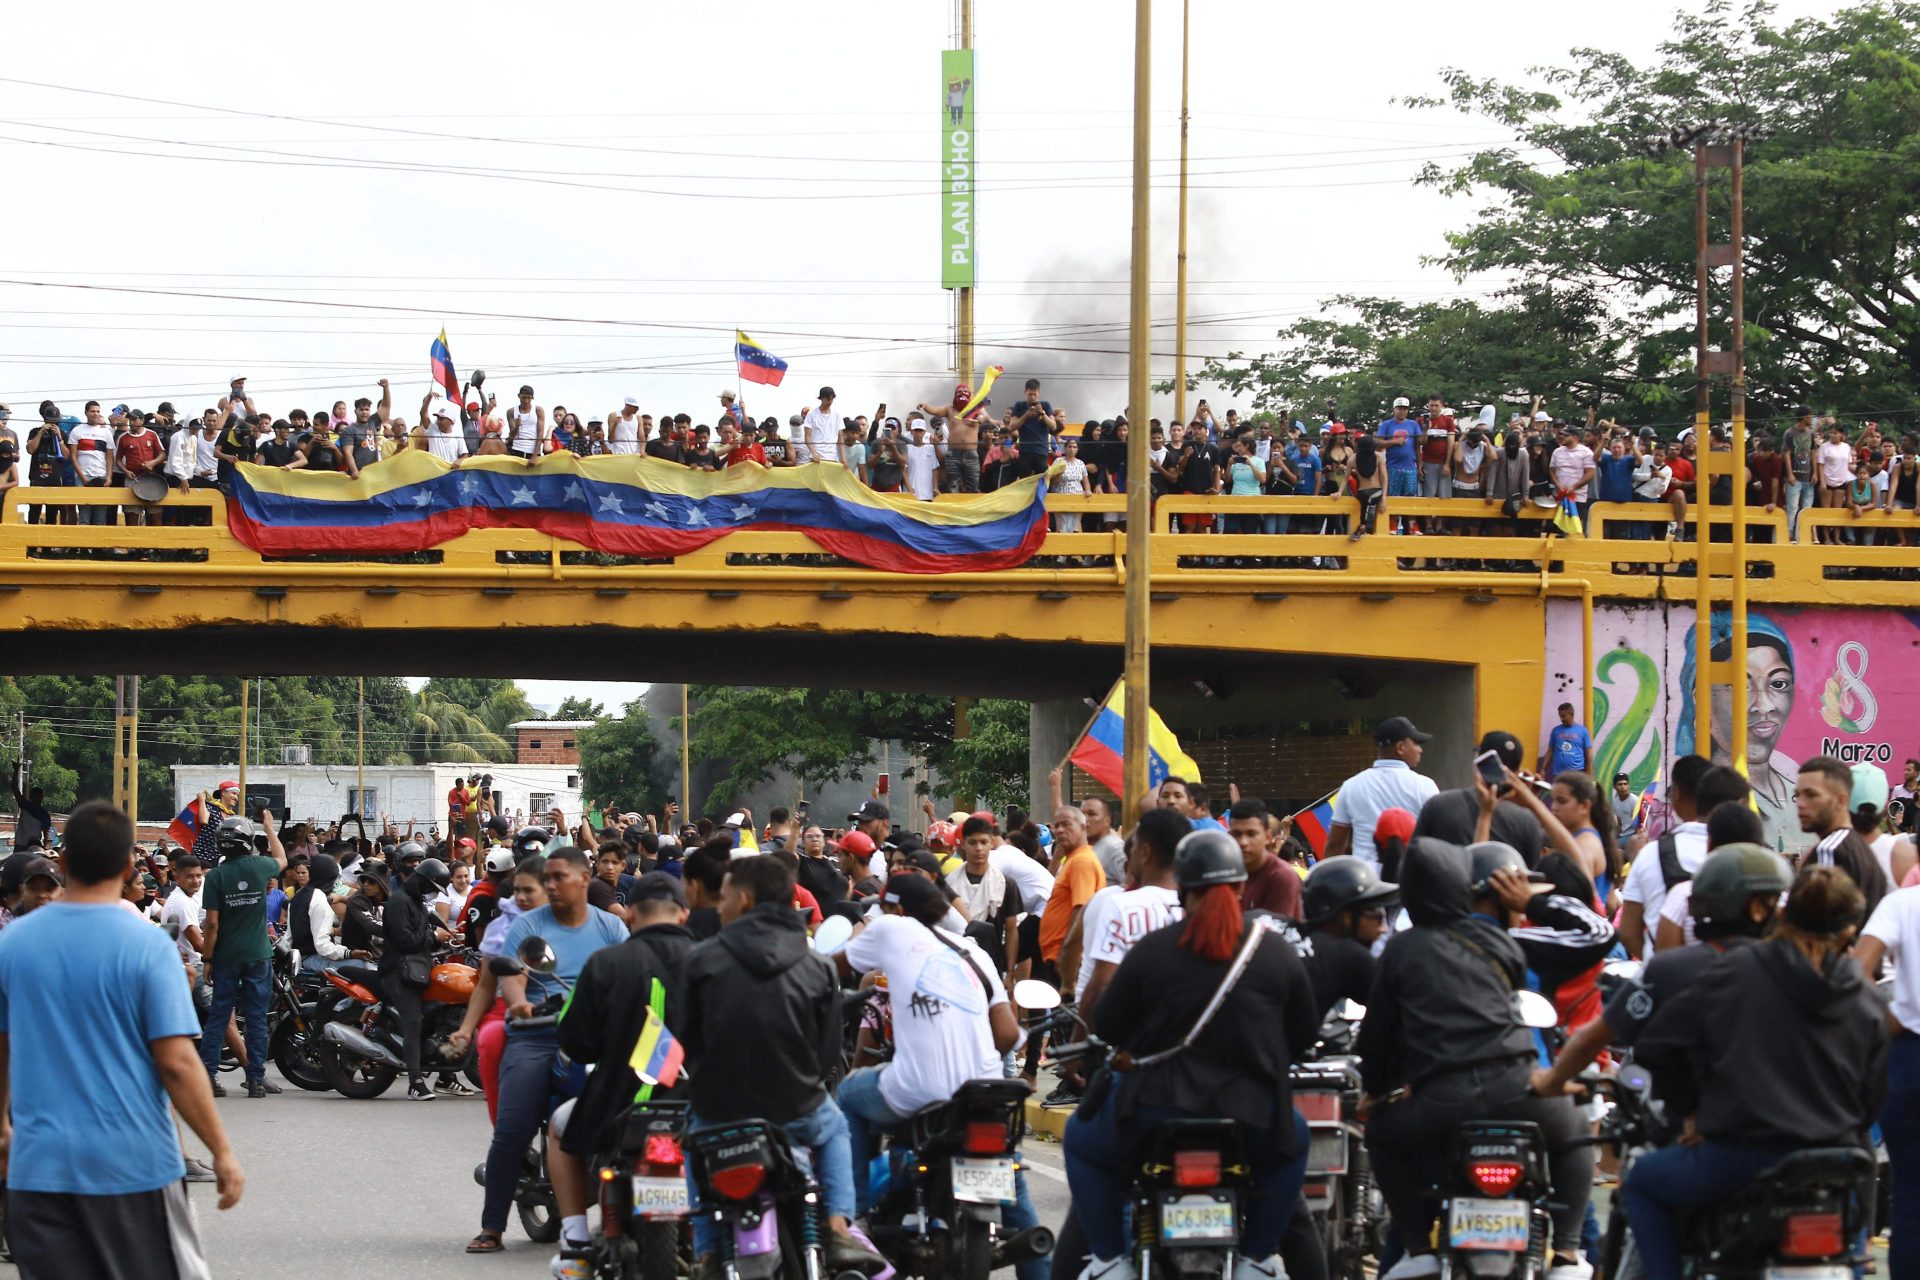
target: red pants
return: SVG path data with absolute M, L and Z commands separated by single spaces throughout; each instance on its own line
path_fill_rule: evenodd
M 491 1123 L 495 1118 L 500 1065 L 505 1043 L 505 1002 L 499 998 L 483 1019 L 475 1035 L 477 1063 Z

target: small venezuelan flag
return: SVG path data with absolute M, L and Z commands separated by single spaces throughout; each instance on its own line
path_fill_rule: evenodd
M 1116 682 L 1108 698 L 1072 752 L 1071 763 L 1083 769 L 1118 795 L 1124 795 L 1125 682 Z M 1182 748 L 1177 738 L 1156 713 L 1150 710 L 1148 741 L 1149 786 L 1156 787 L 1170 775 L 1195 782 L 1201 780 L 1198 765 Z
M 736 356 L 739 377 L 745 381 L 775 386 L 780 384 L 788 367 L 786 362 L 767 351 L 742 331 L 736 330 Z
M 628 1063 L 644 1083 L 670 1089 L 679 1077 L 684 1058 L 683 1047 L 665 1026 L 659 1016 L 651 1008 Z
M 1326 841 L 1332 824 L 1333 807 L 1339 793 L 1338 788 L 1314 804 L 1291 815 L 1291 829 L 1308 847 L 1316 862 L 1325 856 Z
M 444 328 L 430 347 L 430 359 L 431 377 L 434 384 L 456 407 L 462 399 L 462 389 L 451 358 L 446 332 Z
M 179 813 L 166 830 L 168 838 L 181 847 L 189 849 L 193 848 L 204 826 L 203 810 L 204 796 L 196 796 Z

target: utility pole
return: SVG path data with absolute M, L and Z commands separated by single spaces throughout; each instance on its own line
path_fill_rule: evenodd
M 125 812 L 129 810 L 126 789 L 126 747 L 125 743 L 127 722 L 126 707 L 126 676 L 116 674 L 114 678 L 115 695 L 114 740 L 112 770 L 113 778 L 113 803 Z
M 681 683 L 681 714 L 680 718 L 681 736 L 681 811 L 683 823 L 694 820 L 691 804 L 690 777 L 690 707 L 688 685 Z
M 971 384 L 974 370 L 975 320 L 974 285 L 966 284 L 958 288 L 956 295 L 956 373 L 959 380 Z M 960 20 L 959 49 L 970 51 L 973 47 L 973 0 L 960 0 Z M 973 188 L 977 192 L 977 166 Z M 974 207 L 976 219 L 978 208 L 977 200 Z M 977 245 L 977 227 L 975 241 Z
M 138 822 L 140 753 L 138 738 L 139 728 L 141 676 L 135 675 L 130 678 L 131 705 L 127 730 L 127 804 L 125 810 L 132 820 Z
M 250 695 L 251 681 L 243 677 L 240 682 L 241 701 L 240 706 L 240 721 L 238 773 L 238 780 L 243 813 L 247 794 L 248 739 L 250 718 Z
M 1182 64 L 1179 145 L 1178 241 L 1177 245 L 1175 419 L 1184 425 L 1186 421 L 1187 385 L 1187 367 L 1188 251 L 1187 247 L 1188 199 L 1190 0 L 1182 0 Z
M 1125 591 L 1125 647 L 1124 826 L 1132 827 L 1149 780 L 1149 633 L 1151 596 L 1150 557 L 1151 511 L 1148 434 L 1143 428 L 1129 431 Z M 1128 411 L 1130 419 L 1144 428 L 1149 406 L 1150 224 L 1150 159 L 1151 153 L 1150 70 L 1151 0 L 1135 0 L 1135 41 Z
M 356 716 L 357 723 L 356 782 L 357 799 L 355 810 L 357 812 L 364 808 L 365 789 L 364 784 L 365 727 L 364 718 L 365 705 L 364 698 L 364 676 L 358 678 Z

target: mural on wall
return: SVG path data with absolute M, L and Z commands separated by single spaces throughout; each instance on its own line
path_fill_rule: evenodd
M 1737 709 L 1748 718 L 1747 770 L 1772 845 L 1793 852 L 1812 843 L 1800 830 L 1792 794 L 1800 762 L 1819 753 L 1879 765 L 1896 781 L 1905 757 L 1920 753 L 1920 615 L 1891 609 L 1749 609 L 1745 686 Z M 1697 752 L 1726 765 L 1736 703 L 1733 690 L 1716 688 L 1704 736 L 1694 714 L 1694 609 L 1686 604 L 1596 605 L 1594 616 L 1594 771 L 1603 786 L 1624 771 L 1636 793 L 1663 779 L 1673 757 Z M 1581 610 L 1577 601 L 1551 601 L 1548 608 L 1547 686 L 1541 735 L 1555 720 L 1552 708 L 1563 700 L 1580 703 Z M 1730 616 L 1716 609 L 1709 623 L 1715 661 L 1731 657 Z

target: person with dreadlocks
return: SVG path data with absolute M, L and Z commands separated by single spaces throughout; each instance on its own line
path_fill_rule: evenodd
M 1312 1051 L 1320 1021 L 1309 975 L 1286 936 L 1240 908 L 1239 891 L 1248 874 L 1238 845 L 1225 831 L 1213 826 L 1184 836 L 1175 849 L 1175 879 L 1185 918 L 1144 935 L 1128 950 L 1090 1014 L 1091 1030 L 1111 1047 L 1117 1080 L 1098 1103 L 1099 1081 L 1066 1128 L 1064 1154 L 1070 1188 L 1093 1260 L 1082 1274 L 1092 1280 L 1126 1280 L 1134 1275 L 1123 1223 L 1127 1181 L 1144 1145 L 1160 1122 L 1192 1118 L 1226 1118 L 1238 1125 L 1252 1171 L 1234 1280 L 1273 1280 L 1286 1274 L 1278 1256 L 1280 1240 L 1302 1186 L 1308 1149 L 1307 1125 L 1292 1105 L 1287 1069 Z

